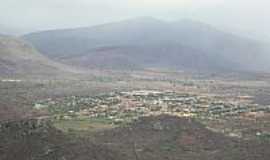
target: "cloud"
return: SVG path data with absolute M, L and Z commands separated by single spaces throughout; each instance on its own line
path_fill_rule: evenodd
M 128 0 L 131 5 L 135 5 L 143 7 L 150 7 L 154 8 L 156 7 L 160 8 L 160 7 L 164 8 L 168 8 L 185 7 L 194 7 L 210 6 L 222 3 L 224 1 L 222 0 Z
M 0 0 L 0 23 L 11 28 L 18 28 L 25 31 L 43 30 L 57 28 L 65 28 L 81 26 L 86 26 L 140 16 L 151 16 L 159 18 L 170 19 L 174 20 L 184 18 L 190 18 L 195 19 L 209 23 L 233 28 L 253 30 L 257 32 L 270 33 L 270 23 L 269 18 L 270 12 L 268 8 L 270 5 L 270 1 L 268 0 L 249 1 L 245 0 Z

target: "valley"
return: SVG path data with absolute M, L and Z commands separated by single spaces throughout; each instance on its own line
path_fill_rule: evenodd
M 241 160 L 267 160 L 270 155 L 269 149 L 270 145 L 270 99 L 269 48 L 268 44 L 221 31 L 210 25 L 190 20 L 167 22 L 147 17 L 141 17 L 133 19 L 93 26 L 70 29 L 60 29 L 30 33 L 17 37 L 0 35 L 0 160 L 85 160 L 89 159 L 98 160 L 198 160 Z
M 21 79 L 21 81 L 1 81 L 1 106 L 14 106 L 14 110 L 1 109 L 2 128 L 2 132 L 6 130 L 4 124 L 11 121 L 20 122 L 29 119 L 43 119 L 50 126 L 44 131 L 40 130 L 28 133 L 23 132 L 33 141 L 37 135 L 47 136 L 47 140 L 38 142 L 40 150 L 34 150 L 30 153 L 16 152 L 13 156 L 24 156 L 23 160 L 33 156 L 51 159 L 49 157 L 71 159 L 75 157 L 84 159 L 88 156 L 100 156 L 101 160 L 109 157 L 119 159 L 123 158 L 136 159 L 136 155 L 142 159 L 154 158 L 168 156 L 172 159 L 176 159 L 180 153 L 185 155 L 186 159 L 192 159 L 203 154 L 207 160 L 212 152 L 217 152 L 211 156 L 223 158 L 228 157 L 235 159 L 243 152 L 249 152 L 258 157 L 268 153 L 260 148 L 270 145 L 270 132 L 268 123 L 270 115 L 270 105 L 264 101 L 260 104 L 256 94 L 260 89 L 267 93 L 269 82 L 265 79 L 249 79 L 244 76 L 237 77 L 228 75 L 216 76 L 204 74 L 200 76 L 182 72 L 156 71 L 135 71 L 130 73 L 115 71 L 110 71 L 111 74 L 105 73 L 109 71 L 98 72 L 102 75 L 110 75 L 96 78 L 84 76 L 85 80 L 81 80 L 81 76 L 63 80 L 59 79 L 49 80 L 43 79 L 37 80 Z M 229 151 L 215 146 L 216 150 L 211 149 L 212 143 L 199 138 L 203 134 L 216 143 L 220 143 L 226 147 L 233 145 Z M 17 143 L 22 143 L 19 137 L 12 140 L 5 136 L 9 140 L 1 145 L 13 147 Z M 256 145 L 256 152 L 246 151 L 249 145 Z M 36 140 L 23 146 L 33 148 L 32 143 L 38 145 Z M 148 141 L 144 137 L 150 134 L 153 139 Z M 98 154 L 96 148 L 101 152 L 106 150 L 104 155 Z M 184 127 L 182 123 L 187 123 L 190 129 Z M 7 148 L 1 152 L 7 153 L 11 151 Z M 173 140 L 179 134 L 179 141 Z M 70 145 L 74 146 L 67 150 L 65 148 Z M 15 135 L 20 130 L 12 131 Z M 16 115 L 10 118 L 6 115 Z M 80 147 L 86 147 L 84 152 Z M 196 129 L 196 125 L 203 126 Z M 205 151 L 204 147 L 211 147 Z M 92 152 L 86 153 L 89 148 Z M 257 159 L 266 159 L 264 156 Z M 111 146 L 118 146 L 117 149 Z M 188 130 L 197 130 L 194 132 Z M 194 135 L 189 133 L 198 133 Z M 198 155 L 194 152 L 201 153 Z

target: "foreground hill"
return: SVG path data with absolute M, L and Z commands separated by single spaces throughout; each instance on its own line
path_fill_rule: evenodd
M 88 138 L 72 135 L 67 135 L 57 130 L 51 124 L 42 121 L 30 120 L 19 121 L 15 122 L 3 123 L 1 125 L 0 135 L 1 139 L 0 144 L 0 160 L 27 160 L 31 159 L 42 160 L 87 160 L 91 159 L 96 160 L 160 160 L 168 159 L 175 160 L 242 160 L 268 160 L 270 155 L 269 150 L 270 145 L 269 141 L 257 140 L 251 141 L 228 137 L 211 131 L 201 124 L 192 119 L 188 119 L 168 116 L 159 116 L 157 117 L 148 117 L 139 119 L 139 121 L 124 127 L 119 127 L 114 129 L 98 132 Z
M 86 139 L 82 139 L 75 137 L 67 136 L 62 133 L 51 126 L 49 122 L 44 122 L 44 120 L 26 119 L 24 120 L 1 123 L 0 130 L 0 160 L 28 160 L 32 159 L 39 160 L 87 160 L 91 159 L 96 160 L 123 160 L 119 152 L 115 152 L 111 149 L 106 147 L 101 144 L 95 144 Z
M 268 53 L 267 45 L 248 39 L 236 36 L 232 34 L 223 32 L 203 23 L 185 20 L 174 22 L 165 22 L 151 18 L 137 18 L 129 20 L 90 27 L 39 32 L 26 35 L 22 37 L 32 43 L 38 50 L 52 58 L 59 59 L 69 64 L 78 65 L 86 67 L 92 67 L 127 68 L 142 68 L 151 67 L 184 69 L 217 70 L 237 70 L 252 71 L 265 70 L 269 69 L 268 61 L 270 60 Z
M 239 159 L 248 160 L 266 160 L 270 155 L 267 149 L 270 145 L 269 141 L 257 140 L 246 140 L 224 136 L 223 134 L 212 132 L 203 125 L 197 122 L 192 119 L 175 117 L 164 115 L 163 116 L 142 118 L 128 127 L 117 128 L 98 135 L 97 141 L 98 140 L 110 147 L 119 149 L 123 155 L 126 155 L 128 159 L 159 160 L 169 159 L 174 160 L 218 160 L 216 159 L 225 160 L 241 160 Z

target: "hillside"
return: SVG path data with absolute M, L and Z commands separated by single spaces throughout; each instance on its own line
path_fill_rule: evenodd
M 177 160 L 193 160 L 197 159 L 204 160 L 214 160 L 218 159 L 223 160 L 237 160 L 241 159 L 250 160 L 266 160 L 269 154 L 266 148 L 270 145 L 268 140 L 264 142 L 260 141 L 255 141 L 239 139 L 225 136 L 219 133 L 216 133 L 206 128 L 206 127 L 192 119 L 182 118 L 164 115 L 162 116 L 141 118 L 136 122 L 127 127 L 117 128 L 97 135 L 96 141 L 100 141 L 113 148 L 117 148 L 123 154 L 127 156 L 127 159 L 142 159 L 153 160 L 151 159 L 160 160 L 168 159 Z
M 168 44 L 164 44 L 157 45 L 146 45 L 148 46 L 141 45 L 135 46 L 103 47 L 95 49 L 88 51 L 88 54 L 79 56 L 75 56 L 61 59 L 62 62 L 83 67 L 93 68 L 97 67 L 101 68 L 124 69 L 132 69 L 153 68 L 151 67 L 160 68 L 186 69 L 199 68 L 210 69 L 214 67 L 213 60 L 204 53 L 198 50 L 179 45 L 179 46 Z M 187 58 L 190 62 L 186 63 Z M 198 57 L 195 59 L 192 57 Z M 181 56 L 181 58 L 178 57 Z
M 51 125 L 49 121 L 47 122 L 44 120 L 26 119 L 26 120 L 6 122 L 2 122 L 0 126 L 0 135 L 1 139 L 0 144 L 0 160 L 27 160 L 31 159 L 40 160 L 86 160 L 90 159 L 101 160 L 120 160 L 125 159 L 121 157 L 120 152 L 116 152 L 112 149 L 106 147 L 101 144 L 97 144 L 91 143 L 88 139 L 76 138 L 66 135 L 61 132 L 57 130 Z
M 12 37 L 4 36 L 0 36 L 0 74 L 1 76 L 32 75 L 44 75 L 42 76 L 50 75 L 54 75 L 63 72 L 67 72 L 69 68 L 66 68 L 62 65 L 52 61 L 47 58 L 41 54 L 33 47 L 28 43 L 20 39 Z
M 86 160 L 90 159 L 101 160 L 120 160 L 124 159 L 133 160 L 162 160 L 167 159 L 176 160 L 193 160 L 197 159 L 204 160 L 237 160 L 241 159 L 250 160 L 266 160 L 270 156 L 268 150 L 270 145 L 269 141 L 255 140 L 246 140 L 229 137 L 211 131 L 201 124 L 192 119 L 182 118 L 162 115 L 164 116 L 142 118 L 135 122 L 127 126 L 119 127 L 109 130 L 96 132 L 92 137 L 76 137 L 57 130 L 48 122 L 34 120 L 27 120 L 15 122 L 1 123 L 2 127 L 0 134 L 1 139 L 0 144 L 0 160 L 27 160 L 31 159 L 44 160 L 60 159 L 71 160 Z
M 132 66 L 139 68 L 151 67 L 204 70 L 217 70 L 266 71 L 270 67 L 267 63 L 269 59 L 267 45 L 250 39 L 244 38 L 220 31 L 209 25 L 200 22 L 196 22 L 189 20 L 183 20 L 175 22 L 165 22 L 152 18 L 144 17 L 129 20 L 90 27 L 39 32 L 26 35 L 23 38 L 32 43 L 38 50 L 52 58 L 59 59 L 70 64 L 90 67 L 99 67 L 106 62 L 105 67 L 114 68 L 126 68 Z

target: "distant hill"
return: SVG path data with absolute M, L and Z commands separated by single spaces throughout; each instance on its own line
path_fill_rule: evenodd
M 18 75 L 37 74 L 41 75 L 54 74 L 66 71 L 66 69 L 61 65 L 50 60 L 41 54 L 34 48 L 28 43 L 20 39 L 12 37 L 6 36 L 0 36 L 0 76 L 13 75 Z
M 175 22 L 164 22 L 153 18 L 143 17 L 112 23 L 90 27 L 70 29 L 56 30 L 33 33 L 23 36 L 24 39 L 32 43 L 41 52 L 52 58 L 58 59 L 69 64 L 77 65 L 87 67 L 126 68 L 142 68 L 149 67 L 204 70 L 225 70 L 229 71 L 234 70 L 239 71 L 267 71 L 270 67 L 267 45 L 256 41 L 220 31 L 206 24 L 189 20 L 183 20 Z

